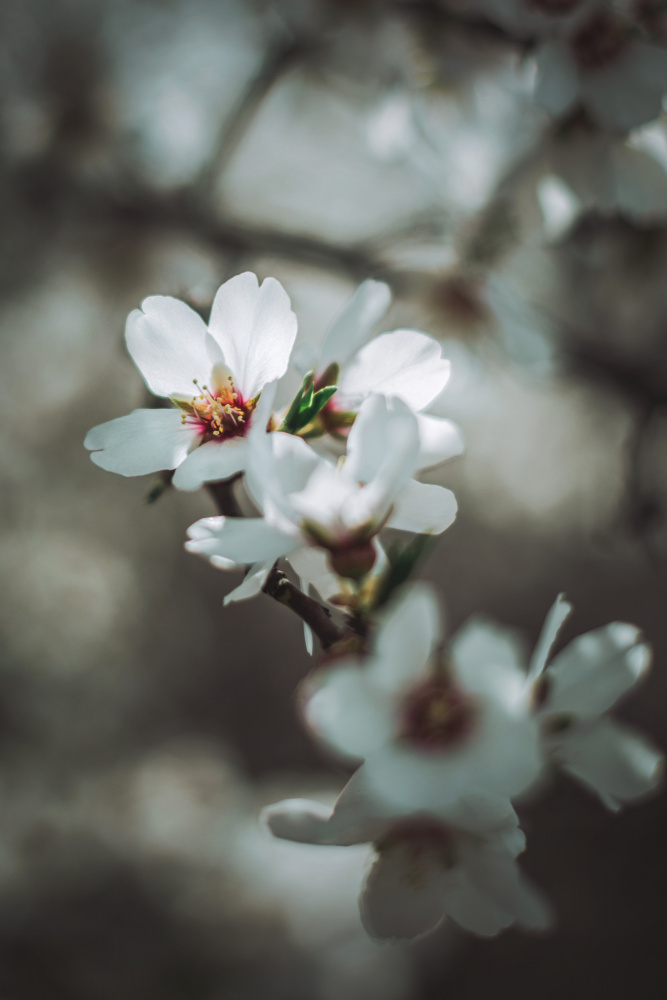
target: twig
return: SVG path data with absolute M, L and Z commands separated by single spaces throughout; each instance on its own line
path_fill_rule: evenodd
M 274 566 L 263 588 L 263 592 L 286 607 L 300 617 L 304 623 L 308 625 L 317 637 L 323 649 L 327 649 L 345 638 L 348 630 L 340 627 L 333 621 L 330 611 L 326 607 L 302 592 L 296 585 L 291 582 L 283 572 Z

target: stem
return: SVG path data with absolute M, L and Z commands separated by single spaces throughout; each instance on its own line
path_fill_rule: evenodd
M 323 649 L 329 648 L 345 637 L 347 630 L 336 625 L 332 619 L 330 611 L 323 605 L 305 594 L 294 584 L 287 577 L 281 570 L 274 566 L 263 588 L 263 592 L 285 606 L 299 617 L 309 626 L 317 637 Z

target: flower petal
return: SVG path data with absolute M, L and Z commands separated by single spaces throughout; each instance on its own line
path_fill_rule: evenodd
M 186 459 L 189 451 L 197 441 L 198 435 L 189 424 L 183 425 L 180 410 L 170 409 L 138 409 L 127 415 L 97 426 L 89 430 L 83 445 L 94 453 L 90 456 L 94 463 L 104 469 L 126 476 L 142 475 L 175 468 Z
M 341 373 L 336 405 L 349 409 L 357 409 L 364 399 L 373 394 L 399 397 L 415 412 L 422 410 L 440 394 L 447 382 L 450 372 L 450 362 L 441 357 L 441 346 L 431 337 L 421 332 L 410 330 L 397 330 L 376 337 L 362 348 L 351 360 Z
M 304 713 L 307 724 L 316 736 L 326 745 L 347 757 L 361 759 L 391 739 L 393 732 L 393 707 L 389 698 L 383 697 L 374 685 L 369 684 L 363 670 L 356 661 L 345 661 L 341 665 L 321 670 L 307 685 Z
M 268 562 L 256 562 L 250 566 L 241 584 L 223 598 L 223 605 L 227 606 L 228 604 L 251 598 L 258 595 L 262 590 L 272 568 L 274 564 L 273 560 Z M 212 565 L 217 565 L 216 558 L 214 555 L 211 559 Z
M 205 346 L 207 328 L 200 316 L 182 301 L 168 296 L 150 296 L 143 301 L 141 310 L 134 310 L 127 319 L 125 337 L 128 350 L 150 390 L 158 396 L 178 396 L 191 399 L 196 391 L 193 380 L 198 379 L 201 384 L 206 384 L 211 370 Z
M 369 279 L 362 283 L 329 328 L 319 353 L 318 372 L 323 371 L 330 363 L 335 362 L 342 366 L 359 346 L 365 343 L 373 328 L 386 313 L 391 303 L 391 292 L 388 286 L 382 282 Z
M 448 460 L 463 453 L 464 449 L 464 444 L 459 428 L 452 422 L 446 419 L 421 413 L 417 415 L 419 438 L 419 454 L 416 467 L 419 471 Z
M 661 782 L 664 766 L 664 755 L 630 727 L 622 726 L 607 717 L 593 723 L 575 724 L 553 740 L 552 752 L 555 760 L 571 775 L 595 792 L 610 810 L 617 811 L 623 803 L 631 802 L 655 790 Z
M 418 424 L 415 416 L 407 405 L 398 398 L 387 398 L 382 395 L 373 395 L 364 401 L 348 437 L 346 458 L 344 468 L 346 477 L 357 483 L 370 483 L 380 475 L 389 481 L 407 482 L 414 471 L 419 442 Z
M 479 892 L 471 883 L 464 868 L 456 867 L 447 873 L 442 887 L 443 905 L 446 915 L 464 929 L 484 937 L 493 937 L 512 923 L 511 916 L 503 909 L 499 907 L 487 896 Z
M 572 605 L 565 598 L 564 594 L 560 593 L 549 611 L 531 659 L 527 679 L 528 683 L 532 683 L 542 674 L 553 646 L 564 623 L 572 611 Z
M 596 716 L 607 710 L 645 674 L 651 663 L 651 648 L 640 641 L 641 633 L 635 626 L 620 622 L 615 622 L 580 636 L 569 644 L 552 662 L 544 674 L 549 680 L 547 700 L 544 711 L 550 713 L 571 713 L 578 716 Z
M 471 883 L 476 889 L 509 915 L 512 921 L 527 929 L 546 930 L 552 925 L 553 918 L 551 909 L 544 898 L 530 882 L 522 876 L 519 866 L 510 854 L 497 844 L 472 845 L 463 843 L 460 848 L 461 862 Z
M 220 516 L 201 519 L 188 529 L 189 540 L 184 544 L 188 551 L 210 558 L 214 557 L 225 560 L 231 565 L 246 565 L 260 562 L 273 564 L 275 560 L 288 553 L 296 545 L 293 540 L 266 523 L 263 518 L 232 518 Z
M 535 86 L 535 101 L 551 115 L 559 116 L 568 110 L 575 102 L 578 96 L 579 85 L 575 66 L 565 45 L 558 41 L 548 41 L 539 48 L 535 56 L 537 71 Z
M 398 602 L 393 602 L 378 630 L 376 642 L 376 653 L 366 666 L 369 680 L 387 693 L 396 693 L 422 673 L 442 635 L 438 604 L 433 590 L 425 585 L 414 584 Z
M 505 704 L 515 705 L 523 700 L 525 685 L 525 649 L 522 642 L 511 630 L 502 628 L 477 616 L 468 620 L 452 639 L 449 648 L 449 653 L 455 667 L 458 679 L 470 693 L 487 695 Z
M 388 522 L 389 527 L 412 532 L 440 534 L 454 523 L 457 511 L 457 504 L 454 494 L 449 490 L 441 486 L 421 483 L 415 480 L 410 480 L 398 497 L 393 507 L 393 511 Z
M 254 399 L 266 384 L 281 377 L 286 371 L 297 330 L 297 319 L 291 308 L 289 297 L 279 282 L 269 276 L 260 286 L 256 275 L 249 271 L 232 278 L 220 287 L 214 299 L 209 326 L 210 331 L 221 347 L 226 363 L 233 373 L 236 386 L 245 400 Z
M 361 918 L 365 928 L 372 937 L 382 940 L 395 939 L 410 939 L 434 929 L 443 917 L 443 890 L 442 883 L 443 869 L 432 852 L 422 852 L 416 859 L 406 845 L 398 845 L 393 848 L 382 852 L 376 859 L 367 876 L 360 899 Z
M 196 490 L 205 483 L 227 479 L 244 470 L 248 455 L 248 445 L 246 439 L 239 437 L 221 441 L 210 441 L 195 449 L 179 467 L 173 478 L 173 484 L 176 488 L 188 491 Z

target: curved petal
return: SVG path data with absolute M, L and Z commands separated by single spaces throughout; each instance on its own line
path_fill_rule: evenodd
M 260 562 L 273 563 L 277 559 L 291 551 L 295 544 L 294 540 L 270 526 L 261 518 L 232 518 L 220 516 L 201 519 L 188 529 L 190 540 L 185 543 L 186 550 L 208 558 L 215 557 L 228 561 L 230 565 L 245 565 Z
M 440 534 L 454 523 L 457 511 L 457 503 L 454 495 L 449 489 L 436 485 L 424 484 L 412 479 L 400 493 L 393 507 L 393 511 L 388 522 L 389 527 L 412 532 Z
M 421 332 L 410 330 L 398 330 L 376 337 L 362 348 L 345 367 L 341 373 L 336 404 L 347 409 L 356 409 L 368 395 L 377 394 L 400 397 L 413 411 L 421 411 L 440 394 L 449 379 L 451 364 L 441 356 L 441 347 L 433 338 Z
M 272 568 L 274 561 L 267 562 L 257 562 L 251 565 L 242 582 L 242 583 L 224 597 L 223 602 L 224 606 L 257 596 L 262 590 Z M 216 558 L 214 555 L 211 560 L 214 565 L 216 565 Z
M 395 470 L 389 477 L 392 481 L 398 476 L 399 481 L 407 480 L 414 471 L 419 442 L 417 418 L 400 398 L 390 398 L 380 395 L 372 395 L 364 401 L 348 437 L 346 458 L 344 468 L 345 476 L 357 483 L 370 483 L 381 474 L 386 477 L 388 469 Z
M 125 337 L 128 350 L 151 392 L 159 396 L 179 396 L 190 400 L 196 391 L 192 380 L 197 379 L 200 384 L 206 384 L 211 370 L 205 346 L 207 328 L 201 317 L 182 301 L 168 296 L 150 296 L 143 301 L 141 310 L 133 310 L 126 322 Z
M 443 903 L 443 867 L 438 862 L 435 853 L 423 851 L 416 856 L 407 844 L 398 844 L 392 848 L 381 852 L 373 864 L 366 878 L 360 899 L 360 911 L 363 925 L 371 936 L 380 940 L 409 940 L 434 929 L 444 916 Z
M 462 454 L 464 450 L 464 444 L 459 428 L 452 422 L 444 418 L 418 413 L 417 420 L 419 439 L 419 453 L 416 465 L 416 470 L 422 470 L 441 463 Z
M 438 604 L 433 589 L 422 584 L 414 584 L 399 601 L 391 606 L 377 633 L 376 653 L 366 668 L 369 680 L 387 693 L 396 693 L 421 674 L 441 638 L 442 634 Z
M 575 724 L 555 740 L 552 750 L 555 760 L 572 776 L 596 793 L 609 810 L 617 811 L 623 804 L 640 798 L 655 790 L 660 784 L 664 768 L 664 755 L 630 727 L 622 726 L 607 717 L 592 724 Z
M 361 284 L 332 324 L 324 339 L 318 361 L 318 371 L 321 371 L 331 363 L 336 361 L 341 366 L 346 363 L 355 350 L 367 340 L 373 328 L 386 313 L 391 303 L 391 292 L 388 286 L 382 282 L 369 279 Z
M 512 918 L 505 910 L 499 907 L 487 896 L 476 889 L 471 883 L 464 868 L 456 867 L 447 873 L 442 889 L 443 893 L 443 907 L 447 916 L 464 929 L 484 937 L 492 937 L 512 924 Z
M 289 562 L 300 577 L 315 588 L 322 598 L 328 600 L 340 591 L 340 584 L 339 579 L 331 570 L 328 563 L 328 553 L 320 548 L 302 546 L 289 554 Z
M 623 58 L 599 71 L 586 74 L 582 81 L 582 100 L 597 121 L 606 128 L 624 131 L 634 128 L 657 117 L 661 113 L 662 96 L 666 88 L 667 53 L 661 52 L 656 47 L 635 42 L 628 49 Z
M 544 674 L 549 681 L 547 702 L 544 711 L 550 713 L 571 713 L 578 716 L 596 716 L 607 710 L 645 674 L 651 663 L 651 651 L 649 646 L 641 642 L 641 633 L 636 627 L 626 623 L 614 622 L 604 627 L 584 634 L 571 642 L 552 662 Z
M 85 437 L 84 446 L 93 452 L 91 459 L 97 465 L 106 470 L 126 476 L 136 476 L 175 468 L 186 459 L 189 451 L 198 440 L 198 432 L 191 425 L 183 424 L 181 411 L 171 409 L 138 409 L 127 415 L 92 428 Z
M 281 377 L 287 369 L 297 330 L 297 319 L 291 308 L 289 297 L 278 281 L 269 277 L 260 286 L 256 274 L 246 272 L 230 279 L 218 290 L 213 303 L 209 326 L 210 332 L 220 345 L 227 365 L 233 373 L 235 384 L 245 400 L 254 399 L 265 385 Z
M 307 696 L 304 708 L 304 716 L 309 727 L 321 741 L 344 756 L 361 759 L 390 740 L 393 734 L 393 707 L 389 699 L 367 682 L 364 672 L 354 661 L 346 661 L 341 665 L 323 670 L 310 682 L 318 687 Z
M 475 845 L 462 844 L 460 851 L 461 862 L 471 883 L 476 889 L 509 915 L 512 922 L 516 922 L 526 929 L 546 930 L 553 924 L 553 917 L 551 909 L 544 898 L 530 882 L 522 876 L 520 869 L 513 857 L 501 847 L 495 844 Z
M 472 694 L 486 696 L 514 711 L 525 704 L 525 651 L 522 641 L 510 630 L 501 628 L 479 617 L 470 619 L 455 635 L 449 646 L 449 654 L 454 665 L 458 681 Z
M 542 45 L 535 55 L 537 73 L 535 85 L 535 101 L 551 115 L 559 116 L 569 110 L 577 100 L 579 89 L 579 84 L 576 69 L 567 48 L 562 42 L 553 40 Z
M 564 623 L 572 612 L 572 606 L 565 598 L 564 594 L 560 593 L 549 611 L 530 662 L 527 679 L 528 683 L 535 681 L 542 673 L 545 667 L 552 648 Z
M 173 478 L 173 485 L 180 490 L 192 491 L 201 487 L 204 483 L 224 480 L 244 470 L 248 454 L 248 444 L 246 438 L 238 437 L 220 441 L 210 441 L 195 449 L 179 467 Z

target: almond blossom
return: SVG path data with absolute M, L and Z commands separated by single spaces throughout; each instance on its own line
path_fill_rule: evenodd
M 387 311 L 391 302 L 391 292 L 386 284 L 371 279 L 361 284 L 329 329 L 318 352 L 302 347 L 300 354 L 301 367 L 314 369 L 317 387 L 336 383 L 337 392 L 320 414 L 313 432 L 328 433 L 340 440 L 344 439 L 362 404 L 369 396 L 378 394 L 400 398 L 417 416 L 419 435 L 419 459 L 416 467 L 425 469 L 462 453 L 463 443 L 458 428 L 449 420 L 423 412 L 442 393 L 450 377 L 451 363 L 443 358 L 440 345 L 429 335 L 415 330 L 401 329 L 379 335 L 369 340 L 372 331 Z
M 476 648 L 471 648 L 465 631 L 454 638 L 445 653 L 441 645 L 442 636 L 437 605 L 432 590 L 415 584 L 380 623 L 369 657 L 337 659 L 312 675 L 303 686 L 303 712 L 311 731 L 329 749 L 353 760 L 365 760 L 366 773 L 376 795 L 401 809 L 426 810 L 446 819 L 457 813 L 461 800 L 471 794 L 501 803 L 506 810 L 508 800 L 525 790 L 538 776 L 543 765 L 537 724 L 524 699 L 525 675 L 503 648 L 494 649 L 490 657 L 480 657 Z
M 220 287 L 213 302 L 209 326 L 185 303 L 167 296 L 150 296 L 128 317 L 125 333 L 127 348 L 152 394 L 169 399 L 173 407 L 162 409 L 142 409 L 93 428 L 84 439 L 93 461 L 104 469 L 130 477 L 175 468 L 173 482 L 179 489 L 194 490 L 207 481 L 223 480 L 244 470 L 248 454 L 247 435 L 255 419 L 257 405 L 264 388 L 286 373 L 298 326 L 287 295 L 278 281 L 269 277 L 260 285 L 253 272 L 236 275 Z M 264 424 L 269 415 L 261 413 Z
M 531 693 L 541 725 L 545 751 L 553 762 L 597 795 L 609 809 L 616 811 L 624 804 L 645 796 L 657 788 L 663 775 L 664 755 L 633 728 L 617 722 L 605 713 L 648 672 L 651 660 L 651 649 L 642 639 L 639 629 L 630 624 L 618 621 L 584 634 L 574 640 L 547 665 L 549 653 L 572 607 L 561 594 L 549 613 L 530 668 L 529 679 Z
M 544 42 L 535 54 L 537 67 L 536 100 L 550 115 L 561 116 L 581 105 L 598 124 L 607 129 L 625 131 L 656 118 L 661 112 L 663 95 L 667 90 L 667 50 L 637 36 L 631 23 L 614 12 L 602 10 L 596 12 L 567 37 L 553 37 Z
M 514 923 L 528 929 L 546 929 L 550 923 L 550 910 L 540 895 L 522 875 L 515 860 L 526 844 L 512 808 L 490 825 L 484 809 L 472 796 L 461 805 L 456 821 L 445 824 L 440 817 L 428 812 L 404 813 L 388 810 L 380 801 L 371 797 L 363 765 L 348 782 L 331 810 L 315 802 L 297 799 L 283 801 L 264 809 L 261 817 L 275 837 L 307 844 L 347 846 L 372 842 L 375 857 L 362 887 L 360 902 L 361 919 L 370 936 L 379 939 L 410 939 L 435 929 L 446 916 L 467 930 L 483 936 L 492 936 Z
M 216 517 L 203 518 L 188 529 L 187 549 L 205 556 L 222 570 L 252 564 L 247 578 L 225 601 L 241 599 L 259 593 L 275 560 L 287 556 L 299 575 L 316 585 L 324 597 L 337 590 L 336 576 L 360 579 L 371 570 L 377 558 L 376 535 L 385 525 L 409 531 L 440 533 L 452 524 L 456 514 L 456 501 L 451 491 L 439 486 L 423 484 L 412 479 L 418 452 L 417 420 L 401 400 L 375 396 L 364 402 L 349 436 L 346 457 L 339 465 L 317 454 L 302 438 L 280 432 L 252 434 L 247 483 L 264 516 L 239 519 Z

